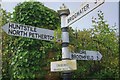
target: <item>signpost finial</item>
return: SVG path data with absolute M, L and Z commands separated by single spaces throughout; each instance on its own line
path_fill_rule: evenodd
M 61 11 L 62 10 L 67 9 L 67 8 L 63 2 L 62 6 L 60 6 Z
M 60 6 L 60 10 L 58 10 L 58 13 L 61 15 L 69 15 L 70 13 L 69 9 L 68 9 L 64 3 Z

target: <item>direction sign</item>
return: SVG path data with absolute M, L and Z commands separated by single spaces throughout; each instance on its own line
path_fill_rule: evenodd
M 51 62 L 51 70 L 52 72 L 63 71 L 67 71 L 76 70 L 77 69 L 76 60 L 62 60 L 64 61 L 59 61 Z
M 8 35 L 16 36 L 20 36 L 25 37 L 37 39 L 50 41 L 54 39 L 54 32 L 55 31 L 41 28 L 39 28 L 31 26 L 25 25 L 14 23 L 9 23 L 5 24 L 2 28 Z
M 98 51 L 94 51 L 82 50 L 84 51 L 80 51 L 80 53 L 71 53 L 71 58 L 77 60 L 101 60 L 102 56 Z
M 103 4 L 105 0 L 96 0 L 92 2 L 87 2 L 81 6 L 78 10 L 71 14 L 67 16 L 66 21 L 66 26 L 68 26 L 75 22 L 84 16 L 98 7 L 102 4 Z

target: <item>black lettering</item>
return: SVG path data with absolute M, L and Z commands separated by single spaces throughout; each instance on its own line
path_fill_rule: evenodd
M 72 20 L 74 20 L 74 15 L 72 15 Z
M 81 50 L 80 53 L 81 54 L 86 54 L 86 51 L 85 50 Z
M 10 30 L 9 28 L 8 33 L 9 34 L 17 36 L 25 36 L 26 35 L 27 37 L 27 32 L 16 30 Z
M 23 26 L 21 25 L 19 25 L 20 29 L 23 30 Z
M 91 56 L 91 60 L 95 59 L 93 58 L 95 57 Z
M 77 17 L 75 12 L 74 17 L 74 19 Z
M 97 60 L 99 60 L 99 57 L 97 55 Z
M 13 31 L 9 29 L 8 32 L 8 34 L 12 34 L 13 32 Z
M 25 31 L 18 31 L 18 29 L 16 33 L 18 34 L 18 32 L 21 37 L 24 32 Z
M 20 29 L 20 26 L 17 24 L 16 23 L 14 29 Z
M 24 36 L 27 36 L 27 32 L 24 32 Z
M 84 11 L 87 11 L 89 7 L 89 4 L 88 4 L 84 7 Z
M 59 64 L 56 66 L 60 67 L 64 67 L 68 65 L 66 64 Z
M 35 37 L 38 38 L 38 34 L 36 33 L 34 33 Z
M 10 30 L 9 28 L 8 34 L 15 35 L 16 35 L 16 30 Z
M 87 4 L 86 6 L 87 10 L 89 8 L 89 4 Z
M 76 15 L 79 16 L 80 14 L 80 12 L 77 12 Z
M 48 35 L 47 34 L 47 39 L 50 40 L 50 36 Z
M 73 59 L 78 57 L 78 58 L 80 57 L 74 54 L 72 54 L 72 57 Z
M 9 28 L 14 28 L 14 24 L 9 23 Z
M 18 35 L 22 36 L 23 31 L 21 31 L 17 30 L 16 33 Z
M 39 35 L 38 33 L 38 38 L 44 39 L 43 38 L 43 34 Z
M 54 38 L 54 36 L 50 36 L 50 40 L 53 40 Z
M 53 40 L 55 38 L 53 36 L 47 35 L 48 39 L 47 37 L 48 40 Z
M 85 59 L 86 57 L 87 56 L 82 56 L 81 54 L 81 58 Z
M 79 10 L 80 14 L 82 14 L 81 8 L 80 11 Z
M 87 60 L 90 60 L 90 56 L 87 56 Z
M 84 56 L 80 55 L 80 58 L 87 58 Z
M 31 27 L 30 26 L 30 31 L 34 32 L 33 31 L 33 28 Z
M 80 10 L 82 10 L 82 14 L 84 10 L 84 7 Z
M 29 32 L 29 37 L 33 37 L 34 39 L 34 33 Z
M 77 58 L 80 58 L 80 55 L 76 55 Z
M 72 17 L 70 17 L 70 22 L 72 19 Z
M 37 28 L 34 28 L 34 32 L 37 32 L 36 29 Z
M 15 35 L 16 34 L 16 30 L 12 30 L 12 34 Z
M 72 54 L 71 57 L 74 58 L 74 54 Z
M 30 27 L 29 26 L 25 26 L 27 27 L 27 31 L 30 31 Z
M 34 27 L 28 27 L 31 29 L 28 29 L 32 32 L 36 32 L 36 28 Z
M 47 35 L 44 35 L 44 39 L 47 39 Z
M 69 23 L 70 22 L 70 18 L 66 21 Z
M 27 26 L 22 26 L 24 27 L 24 31 L 27 31 Z

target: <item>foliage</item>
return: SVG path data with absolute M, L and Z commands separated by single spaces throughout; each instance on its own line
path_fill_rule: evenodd
M 77 42 L 74 38 L 72 38 L 72 42 L 71 43 L 73 42 L 74 48 L 78 50 L 73 50 L 73 52 L 77 51 L 77 52 L 81 50 L 88 50 L 99 51 L 102 55 L 103 56 L 101 61 L 78 61 L 78 69 L 73 76 L 73 78 L 86 78 L 84 77 L 91 78 L 102 78 L 102 80 L 107 78 L 119 78 L 119 66 L 118 68 L 119 64 L 118 65 L 119 58 L 118 41 L 118 37 L 116 35 L 116 30 L 115 26 L 110 27 L 107 23 L 108 22 L 104 20 L 104 15 L 102 11 L 98 11 L 98 20 L 95 18 L 94 17 L 92 21 L 93 25 L 93 28 L 91 29 L 80 31 L 80 30 L 75 33 L 76 36 L 77 34 L 76 40 L 77 38 Z M 76 42 L 78 43 L 74 43 L 74 41 Z
M 119 66 L 118 68 L 119 64 L 118 65 L 119 58 L 119 54 L 118 45 L 119 47 L 118 42 L 118 37 L 116 35 L 116 31 L 117 33 L 115 26 L 110 27 L 108 23 L 107 25 L 107 21 L 104 20 L 104 15 L 102 11 L 99 11 L 98 18 L 99 16 L 98 21 L 94 20 L 93 21 L 94 27 L 93 34 L 92 32 L 94 42 L 95 42 L 99 45 L 97 46 L 99 51 L 102 53 L 103 59 L 99 62 L 103 67 L 103 69 L 101 69 L 98 75 L 106 78 L 108 77 L 109 78 L 119 78 L 118 73 L 119 75 Z M 101 75 L 99 74 L 103 74 L 103 76 Z M 110 75 L 105 75 L 108 74 Z
M 11 37 L 7 37 L 7 40 L 10 40 L 6 43 L 9 45 L 3 44 L 5 45 L 4 48 L 3 52 L 7 54 L 7 55 L 4 57 L 9 58 L 9 67 L 7 67 L 7 70 L 9 75 L 6 75 L 3 79 L 7 76 L 9 77 L 6 77 L 13 80 L 16 79 L 36 79 L 34 78 L 38 79 L 46 77 L 45 76 L 49 71 L 50 62 L 57 59 L 58 60 L 60 56 L 59 56 L 58 52 L 59 54 L 61 50 L 58 49 L 61 49 L 60 44 L 56 49 L 56 46 L 54 42 L 44 41 L 32 39 L 20 37 L 9 36 Z M 45 28 L 53 30 L 60 26 L 60 20 L 58 14 L 54 11 L 44 6 L 42 3 L 38 2 L 22 2 L 24 3 L 19 3 L 15 8 L 13 14 L 12 22 L 22 24 L 34 26 L 36 27 Z M 50 56 L 51 55 L 49 55 L 52 50 L 52 60 Z M 45 70 L 46 66 L 49 69 Z M 53 54 L 56 54 L 56 56 L 53 56 Z M 55 52 L 58 50 L 59 50 L 57 53 Z
M 7 22 L 11 21 L 11 13 L 6 11 L 6 10 L 2 9 L 1 7 L 0 12 L 1 12 L 1 15 L 0 15 L 0 29 L 1 31 L 0 31 L 0 35 L 2 39 L 0 40 L 0 43 L 2 46 L 3 49 L 4 47 L 8 47 L 8 46 L 6 42 L 8 42 L 9 40 L 7 39 L 8 36 L 5 33 L 3 33 L 1 27 L 6 24 Z M 8 50 L 5 51 L 3 50 L 1 51 L 2 52 L 2 76 L 7 78 L 9 74 L 8 72 L 9 71 L 9 58 L 7 58 L 6 56 L 9 56 L 9 54 L 8 54 Z M 4 51 L 4 52 L 3 52 Z
M 0 11 L 1 12 L 0 19 L 0 27 L 1 27 L 5 24 L 10 21 L 11 17 L 11 13 L 9 12 L 5 12 L 7 11 L 1 8 Z
M 73 72 L 72 78 L 75 80 L 79 78 L 85 80 L 87 80 L 91 78 L 95 79 L 96 78 L 101 78 L 101 80 L 105 79 L 110 78 L 114 79 L 119 77 L 119 73 L 118 60 L 119 62 L 118 37 L 114 34 L 116 34 L 116 31 L 115 26 L 110 27 L 110 25 L 105 21 L 103 12 L 99 10 L 98 14 L 98 18 L 92 18 L 93 28 L 81 31 L 82 30 L 73 30 L 70 26 L 69 31 L 70 41 L 69 48 L 70 52 L 78 52 L 81 50 L 88 50 L 99 51 L 102 55 L 103 56 L 101 60 L 102 61 L 77 61 L 77 70 Z M 60 75 L 57 73 L 54 74 L 50 72 L 50 62 L 52 61 L 56 61 L 61 60 L 61 41 L 59 38 L 59 42 L 54 42 L 56 41 L 51 42 L 32 39 L 20 37 L 8 36 L 4 33 L 3 34 L 3 70 L 2 68 L 3 76 L 3 80 L 7 79 L 16 80 L 27 80 L 36 79 L 41 80 L 41 78 L 51 79 L 49 77 L 53 78 L 53 76 L 55 76 L 59 78 Z M 33 2 L 26 2 L 20 3 L 15 7 L 12 20 L 11 20 L 10 15 L 8 16 L 6 12 L 3 9 L 3 14 L 5 14 L 1 16 L 4 17 L 2 25 L 3 25 L 9 21 L 9 20 L 13 22 L 16 23 L 34 26 L 37 27 L 55 30 L 55 37 L 57 37 L 61 38 L 60 20 L 58 15 L 59 14 L 54 11 L 44 6 L 41 2 L 35 2 L 31 1 Z
M 15 10 L 13 14 L 14 19 L 13 20 L 17 23 L 18 23 L 34 26 L 43 28 L 52 29 L 50 30 L 57 29 L 60 25 L 60 20 L 57 13 L 54 11 L 44 6 L 42 3 L 38 2 L 23 2 L 25 3 L 20 3 L 16 6 L 18 7 L 15 7 Z

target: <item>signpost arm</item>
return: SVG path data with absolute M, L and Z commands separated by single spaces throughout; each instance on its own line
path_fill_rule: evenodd
M 70 54 L 68 48 L 69 42 L 69 38 L 68 27 L 64 25 L 66 25 L 66 18 L 70 13 L 69 8 L 68 10 L 64 4 L 63 4 L 61 8 L 60 6 L 60 10 L 58 10 L 59 15 L 60 14 L 61 19 L 61 23 L 62 37 L 62 60 L 70 60 Z M 64 71 L 62 74 L 62 76 L 63 80 L 71 80 L 71 72 Z

